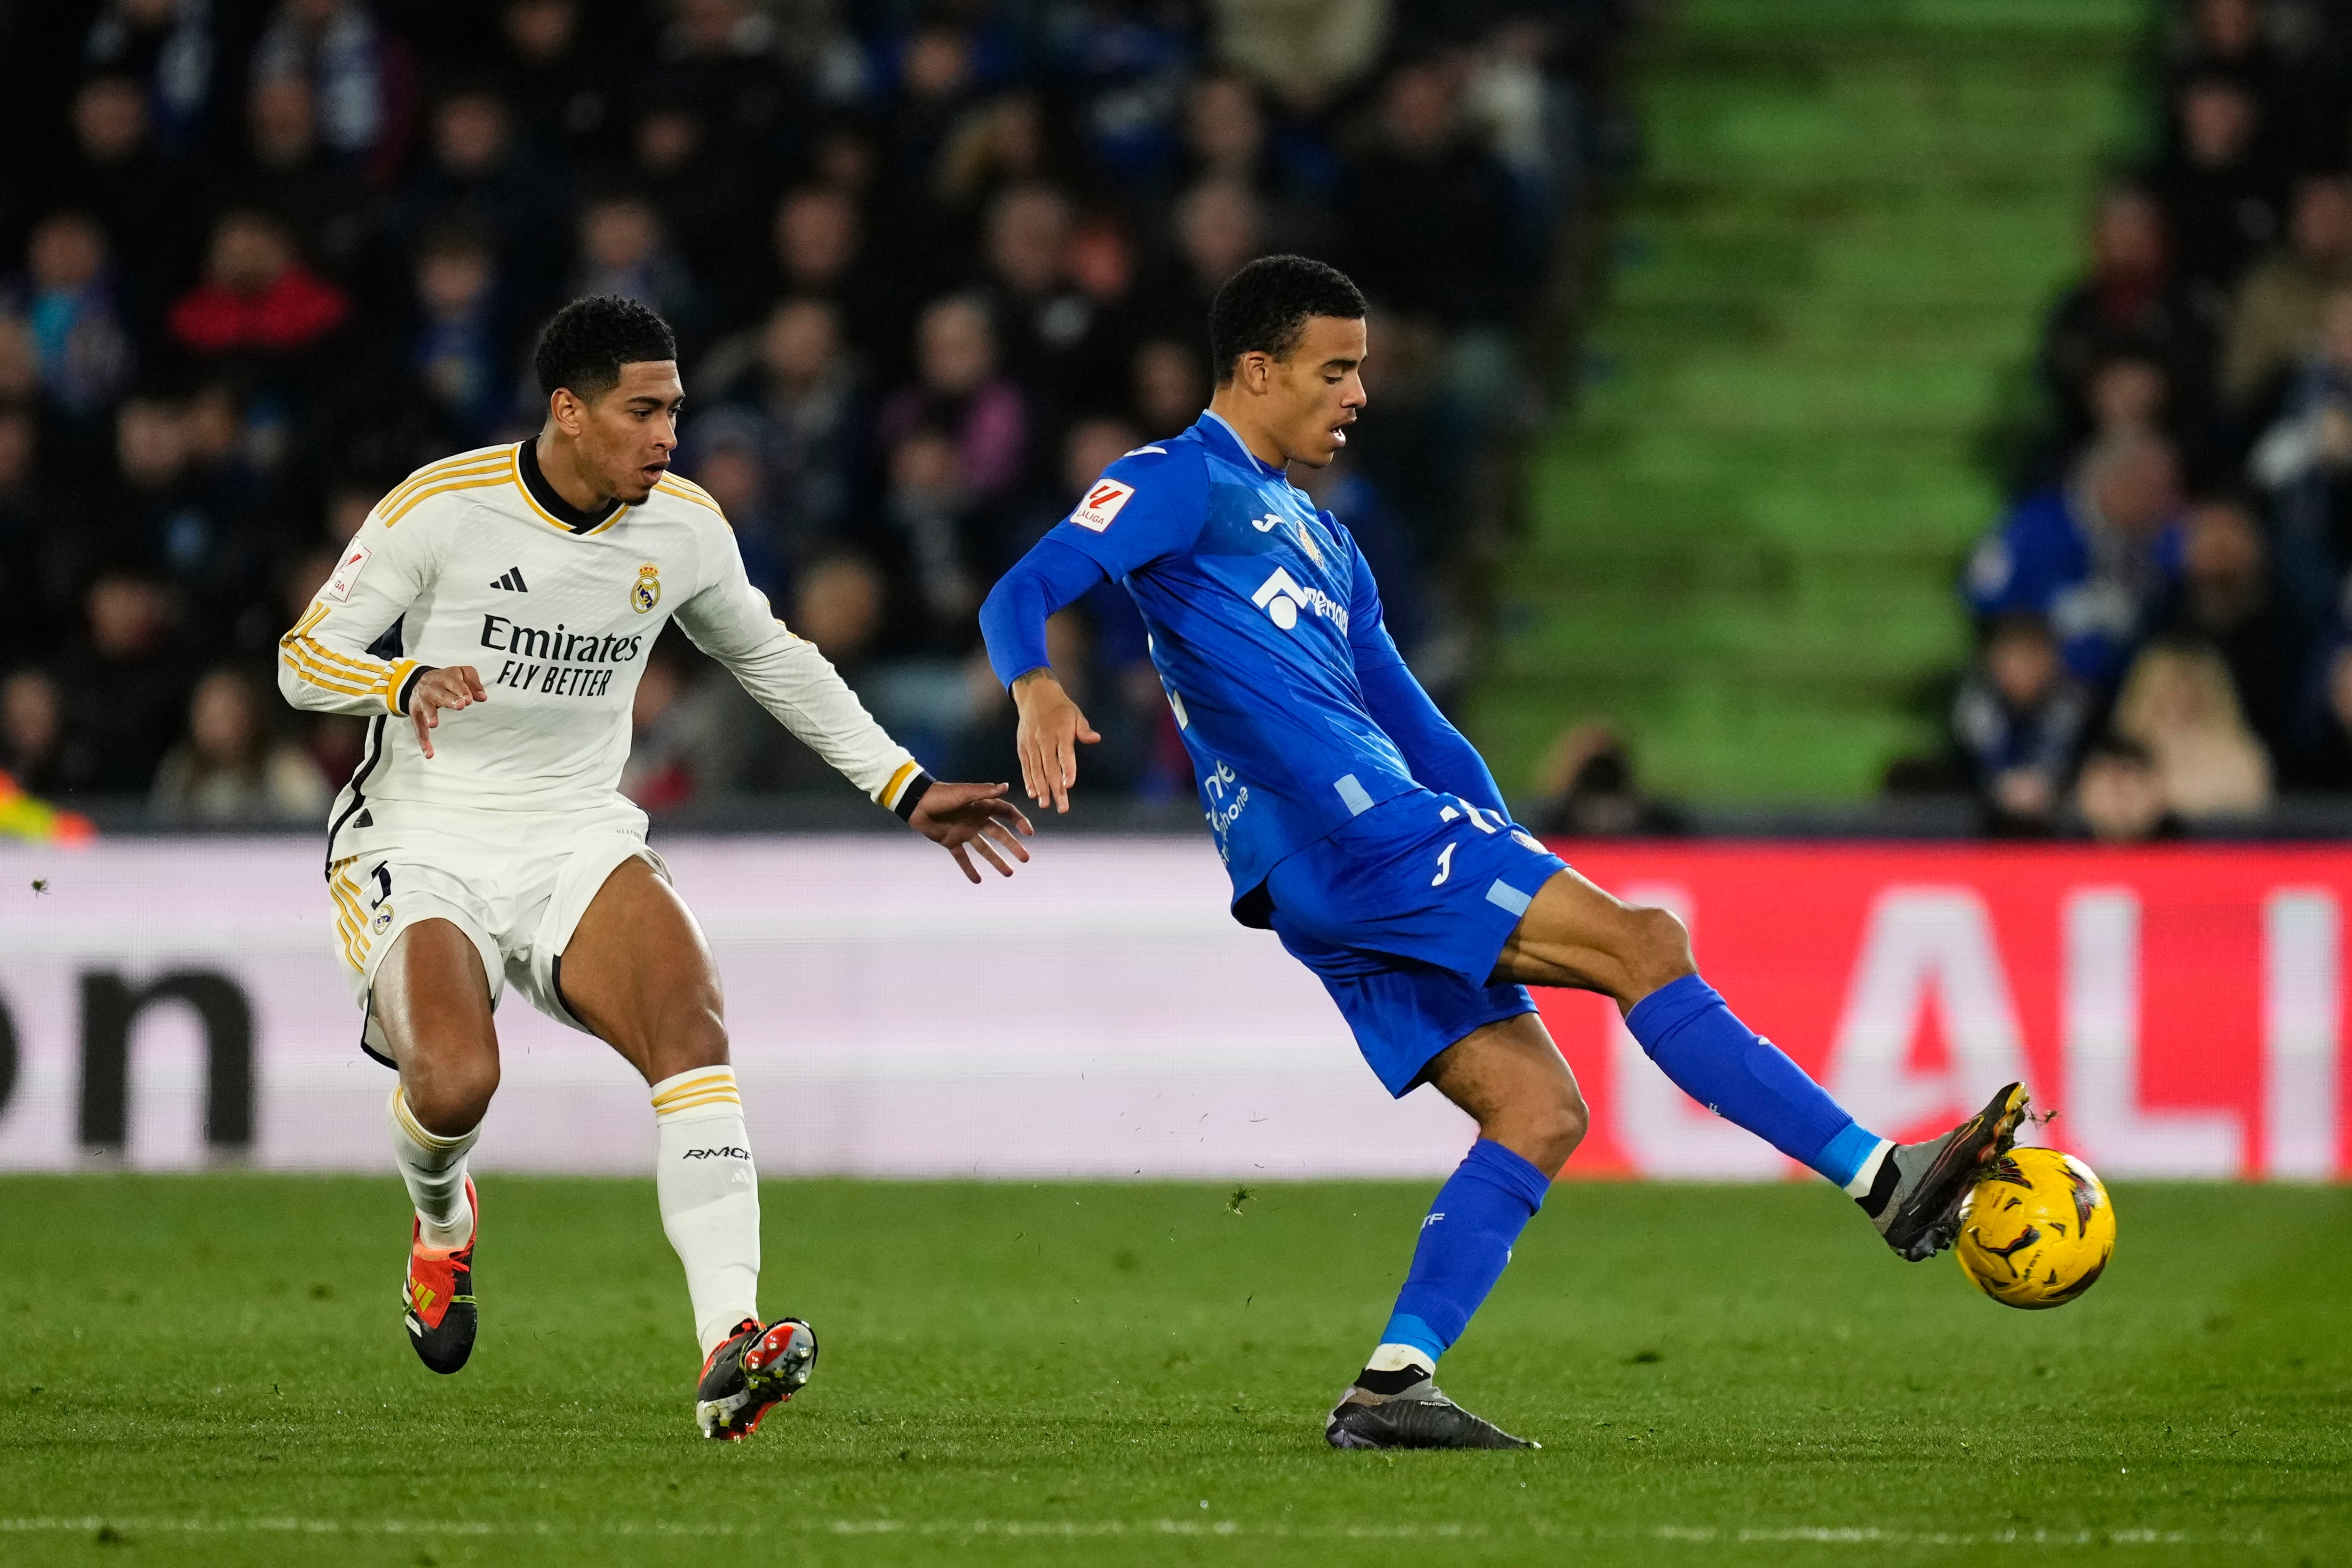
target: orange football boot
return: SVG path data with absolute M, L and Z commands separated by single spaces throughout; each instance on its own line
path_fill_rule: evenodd
M 706 1436 L 718 1440 L 740 1440 L 751 1436 L 769 1410 L 788 1400 L 808 1381 L 818 1352 L 813 1328 L 800 1320 L 785 1318 L 765 1326 L 748 1318 L 706 1358 L 698 1389 L 697 1423 Z
M 471 1279 L 471 1262 L 479 1227 L 479 1208 L 472 1178 L 467 1177 L 463 1190 L 475 1224 L 474 1233 L 463 1246 L 452 1248 L 430 1247 L 421 1240 L 421 1220 L 413 1219 L 411 1250 L 402 1294 L 404 1320 L 419 1359 L 431 1370 L 442 1374 L 455 1373 L 467 1363 L 477 1338 L 478 1312 Z

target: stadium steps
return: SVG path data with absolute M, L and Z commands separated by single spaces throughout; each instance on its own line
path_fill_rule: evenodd
M 1829 800 L 1868 795 L 1890 757 L 1935 741 L 1934 682 L 1964 657 L 1966 630 L 1951 588 L 1959 560 L 1999 506 L 1980 434 L 2019 386 L 2045 304 L 2078 262 L 2080 223 L 2095 180 L 2135 132 L 2133 69 L 2151 12 L 2137 0 L 1693 0 L 1664 12 L 1635 66 L 1647 159 L 1622 195 L 1606 293 L 1586 337 L 1578 395 L 1532 455 L 1526 531 L 1503 565 L 1495 639 L 1470 708 L 1470 724 L 1515 795 L 1563 725 L 1598 717 L 1623 728 L 1654 786 L 1704 801 Z

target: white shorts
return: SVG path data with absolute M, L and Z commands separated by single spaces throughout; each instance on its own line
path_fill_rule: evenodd
M 421 847 L 382 847 L 330 864 L 327 883 L 338 915 L 334 940 L 347 982 L 364 1016 L 362 1048 L 381 1062 L 394 1066 L 388 1042 L 371 1004 L 375 970 L 404 929 L 423 920 L 446 919 L 466 933 L 480 955 L 494 1008 L 509 979 L 541 1013 L 586 1033 L 562 1005 L 559 979 L 560 957 L 593 898 L 616 867 L 640 858 L 667 879 L 667 867 L 638 835 L 601 825 L 568 837 L 520 845 L 493 845 L 451 834 Z

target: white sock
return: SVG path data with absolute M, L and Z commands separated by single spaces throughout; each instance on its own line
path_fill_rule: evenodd
M 652 1085 L 652 1101 L 656 1116 L 656 1192 L 666 1233 L 684 1265 L 699 1346 L 705 1357 L 743 1320 L 758 1318 L 756 1296 L 761 1258 L 760 1210 L 755 1171 L 732 1068 L 719 1065 L 673 1076 Z
M 467 1155 L 479 1136 L 479 1125 L 459 1135 L 446 1137 L 426 1131 L 409 1110 L 403 1088 L 396 1085 L 388 1102 L 387 1116 L 396 1162 L 419 1219 L 422 1239 L 429 1247 L 443 1248 L 464 1246 L 473 1236 L 476 1218 L 465 1197 Z
M 1852 1179 L 1844 1184 L 1843 1191 L 1851 1196 L 1860 1200 L 1869 1194 L 1883 1164 L 1895 1146 L 1892 1141 L 1882 1139 L 1876 1147 L 1864 1161 Z
M 1371 1372 L 1395 1372 L 1416 1366 L 1424 1368 L 1433 1373 L 1433 1359 L 1426 1351 L 1415 1346 L 1384 1342 L 1378 1346 L 1366 1364 L 1365 1370 Z

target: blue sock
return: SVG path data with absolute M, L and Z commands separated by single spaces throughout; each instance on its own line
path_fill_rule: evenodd
M 1407 1346 L 1427 1352 L 1431 1365 L 1460 1336 L 1501 1275 L 1518 1236 L 1540 1206 L 1552 1178 L 1523 1157 L 1496 1142 L 1480 1138 L 1440 1191 L 1423 1224 L 1409 1275 L 1381 1339 L 1383 1344 Z
M 1626 1016 L 1627 1028 L 1654 1061 L 1684 1093 L 1842 1186 L 1849 1184 L 1883 1141 L 1857 1126 L 1853 1119 L 1780 1050 L 1740 1023 L 1715 990 L 1695 973 L 1671 983 L 1641 1000 Z

